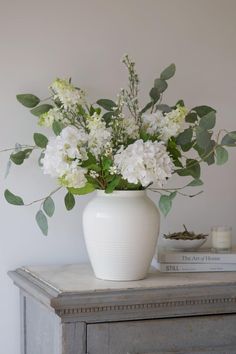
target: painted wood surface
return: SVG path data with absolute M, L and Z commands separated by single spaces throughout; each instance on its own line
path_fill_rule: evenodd
M 86 265 L 73 265 L 75 266 L 43 267 L 25 267 L 9 273 L 15 284 L 20 288 L 21 306 L 21 339 L 22 354 L 175 354 L 236 354 L 236 277 L 234 273 L 212 274 L 162 274 L 152 271 L 144 281 L 119 283 L 99 281 L 93 277 L 90 267 Z
M 193 318 L 170 319 L 156 320 L 120 322 L 88 325 L 87 333 L 88 343 L 88 354 L 122 354 L 126 353 L 133 354 L 160 354 L 175 353 L 194 354 L 199 353 L 212 354 L 210 353 L 231 354 L 236 353 L 236 315 L 230 315 L 226 316 L 201 316 Z

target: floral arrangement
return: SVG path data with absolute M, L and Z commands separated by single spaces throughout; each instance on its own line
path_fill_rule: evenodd
M 30 109 L 32 114 L 38 118 L 38 125 L 47 128 L 51 128 L 56 136 L 48 138 L 40 133 L 33 133 L 34 145 L 23 145 L 17 144 L 10 156 L 10 161 L 17 165 L 21 165 L 36 150 L 40 151 L 39 164 L 44 173 L 56 179 L 58 183 L 58 188 L 45 197 L 31 203 L 40 202 L 40 208 L 36 215 L 37 222 L 42 231 L 46 235 L 48 231 L 48 225 L 47 216 L 52 217 L 55 208 L 52 195 L 62 188 L 66 188 L 65 203 L 67 210 L 71 210 L 75 204 L 75 196 L 86 194 L 98 189 L 111 193 L 115 190 L 140 190 L 148 188 L 160 194 L 159 207 L 166 216 L 171 208 L 172 202 L 177 194 L 187 195 L 191 197 L 200 193 L 192 194 L 186 194 L 182 192 L 182 188 L 198 186 L 203 184 L 200 178 L 201 172 L 201 163 L 221 165 L 227 161 L 228 153 L 224 146 L 236 146 L 236 132 L 229 132 L 222 130 L 213 137 L 213 130 L 216 120 L 216 110 L 208 106 L 200 106 L 188 109 L 182 100 L 171 106 L 163 103 L 163 95 L 168 86 L 168 81 L 175 73 L 175 64 L 168 66 L 155 81 L 149 93 L 150 97 L 145 107 L 140 107 L 139 96 L 139 78 L 135 68 L 135 64 L 126 54 L 122 60 L 128 71 L 128 88 L 120 90 L 115 101 L 108 99 L 100 99 L 94 104 L 89 103 L 85 91 L 73 85 L 70 80 L 56 79 L 49 87 L 50 95 L 48 99 L 41 101 L 37 96 L 30 94 L 17 94 L 17 100 L 22 104 Z M 173 188 L 166 188 L 166 183 L 173 174 L 192 177 L 190 182 L 183 187 Z M 15 205 L 26 205 L 21 197 L 6 189 L 5 197 L 8 202 Z

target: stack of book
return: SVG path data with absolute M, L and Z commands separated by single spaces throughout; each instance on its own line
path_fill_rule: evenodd
M 209 249 L 200 249 L 199 251 L 189 252 L 174 251 L 164 250 L 160 251 L 157 257 L 157 268 L 162 272 L 217 272 L 232 271 L 236 271 L 236 248 L 229 253 L 215 253 Z

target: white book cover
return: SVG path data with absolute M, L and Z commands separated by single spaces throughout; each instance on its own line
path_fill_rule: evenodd
M 163 250 L 158 253 L 157 258 L 158 262 L 165 263 L 171 263 L 202 264 L 236 264 L 236 248 L 229 253 L 215 253 L 210 250 L 212 249 L 201 249 L 198 251 L 193 252 L 183 251 L 177 251 Z
M 190 264 L 170 263 L 157 263 L 156 268 L 161 272 L 171 272 L 175 273 L 180 272 L 229 272 L 236 271 L 236 264 L 211 264 L 207 263 L 201 264 L 194 263 L 196 264 Z

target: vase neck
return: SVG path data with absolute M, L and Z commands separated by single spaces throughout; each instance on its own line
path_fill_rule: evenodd
M 105 191 L 103 190 L 97 190 L 96 192 L 97 196 L 110 197 L 138 197 L 145 196 L 146 194 L 146 190 L 137 190 L 125 191 L 127 190 L 121 191 L 116 191 L 118 190 L 111 192 L 113 193 L 105 193 Z

